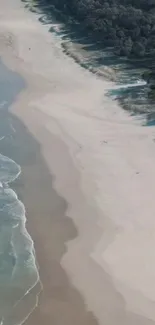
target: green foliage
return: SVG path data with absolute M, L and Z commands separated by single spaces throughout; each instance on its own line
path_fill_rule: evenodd
M 69 15 L 79 22 L 84 27 L 87 32 L 93 36 L 96 40 L 103 41 L 104 45 L 113 46 L 115 53 L 126 56 L 142 57 L 148 55 L 154 55 L 155 45 L 155 0 L 83 0 L 44 0 L 47 4 L 51 4 L 64 13 Z M 42 0 L 35 0 L 38 2 L 42 2 Z

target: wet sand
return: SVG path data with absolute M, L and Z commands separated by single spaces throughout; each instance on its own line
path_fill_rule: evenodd
M 42 324 L 43 321 L 45 325 L 51 323 L 58 324 L 62 323 L 66 325 L 69 324 L 96 325 L 101 323 L 97 318 L 89 309 L 84 298 L 76 288 L 72 285 L 70 277 L 67 274 L 61 264 L 62 259 L 67 250 L 67 243 L 78 237 L 78 232 L 72 220 L 67 214 L 68 204 L 56 191 L 53 186 L 55 179 L 51 174 L 43 157 L 41 151 L 41 146 L 29 132 L 23 123 L 14 115 L 10 114 L 11 122 L 16 131 L 10 139 L 4 141 L 1 149 L 4 155 L 9 153 L 22 166 L 22 173 L 19 179 L 14 182 L 13 186 L 20 198 L 25 204 L 27 212 L 27 228 L 34 241 L 41 282 L 43 287 L 39 298 L 39 302 L 38 306 L 25 323 L 29 325 Z M 135 314 L 135 315 L 126 311 L 125 304 L 121 296 L 116 290 L 109 275 L 98 266 L 95 267 L 90 263 L 88 272 L 91 272 L 91 267 L 98 279 L 98 295 L 103 297 L 102 306 L 105 322 L 111 324 L 115 324 L 115 321 L 129 325 L 131 324 L 146 325 L 146 319 Z M 75 168 L 64 144 L 58 137 L 51 137 L 49 142 L 49 133 L 41 127 L 43 120 L 42 114 L 38 114 L 36 123 L 32 118 L 32 123 L 38 135 L 38 138 L 42 138 L 48 145 L 48 150 L 57 158 L 58 153 L 60 160 L 66 161 L 71 174 L 73 171 L 75 177 Z M 26 124 L 29 120 L 29 111 L 23 116 Z M 82 253 L 81 255 L 82 268 L 85 267 L 85 263 L 82 259 Z M 18 105 L 14 111 L 20 115 Z M 25 305 L 26 311 L 29 305 L 26 301 Z M 152 325 L 152 321 L 147 320 L 147 324 Z M 77 199 L 80 194 L 77 188 Z M 79 203 L 83 203 L 82 196 Z M 77 172 L 77 180 L 79 176 Z M 87 272 L 86 276 L 90 276 Z M 84 281 L 86 278 L 84 273 Z
M 142 128 L 141 121 L 134 120 L 115 103 L 104 95 L 113 84 L 99 79 L 77 65 L 72 59 L 65 56 L 57 38 L 48 32 L 48 27 L 40 24 L 36 15 L 27 11 L 19 0 L 1 0 L 0 41 L 0 52 L 5 63 L 23 76 L 27 84 L 26 90 L 19 96 L 11 109 L 12 114 L 11 121 L 14 131 L 10 140 L 6 139 L 3 154 L 12 149 L 12 158 L 22 167 L 22 175 L 14 185 L 26 208 L 29 234 L 33 237 L 43 290 L 39 300 L 39 306 L 29 318 L 27 324 L 37 325 L 42 323 L 95 325 L 99 324 L 114 325 L 153 325 L 155 321 L 155 292 L 153 286 L 155 276 L 154 243 L 154 217 L 155 205 L 154 201 L 155 181 L 154 163 L 155 158 L 153 129 Z
M 77 235 L 77 230 L 71 219 L 67 215 L 67 202 L 57 194 L 53 187 L 54 178 L 51 175 L 42 156 L 39 143 L 34 139 L 20 120 L 9 113 L 9 117 L 16 133 L 12 133 L 12 137 L 6 138 L 1 145 L 1 152 L 6 155 L 9 154 L 14 159 L 20 163 L 22 168 L 22 173 L 19 179 L 14 182 L 13 186 L 20 198 L 24 203 L 26 207 L 28 220 L 27 229 L 33 238 L 35 245 L 41 280 L 43 285 L 43 289 L 39 301 L 39 306 L 32 314 L 27 322 L 29 324 L 49 324 L 49 322 L 56 324 L 64 323 L 65 324 L 88 324 L 97 325 L 97 321 L 91 312 L 88 312 L 83 299 L 79 292 L 73 288 L 69 281 L 68 277 L 61 265 L 61 259 L 66 251 L 66 247 L 65 243 L 69 240 L 74 239 Z M 61 150 L 61 145 L 57 140 L 53 139 L 51 146 L 55 146 Z M 25 301 L 25 308 L 27 303 Z

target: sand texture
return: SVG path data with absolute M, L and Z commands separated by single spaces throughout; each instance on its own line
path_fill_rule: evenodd
M 0 54 L 5 64 L 22 75 L 27 83 L 26 89 L 17 99 L 12 109 L 15 133 L 14 138 L 17 160 L 23 171 L 18 188 L 27 211 L 28 229 L 34 241 L 43 290 L 38 307 L 28 320 L 27 324 L 80 325 L 155 325 L 155 198 L 155 128 L 143 127 L 141 120 L 131 117 L 119 107 L 117 103 L 106 96 L 106 92 L 115 85 L 111 82 L 105 81 L 84 69 L 63 53 L 61 46 L 61 39 L 48 32 L 49 26 L 40 23 L 36 14 L 28 11 L 20 0 L 0 0 Z

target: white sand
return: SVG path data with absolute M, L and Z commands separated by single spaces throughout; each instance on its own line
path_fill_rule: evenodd
M 0 0 L 0 50 L 5 63 L 26 77 L 28 89 L 23 97 L 33 115 L 40 111 L 43 117 L 42 121 L 38 120 L 50 133 L 62 139 L 69 151 L 74 168 L 66 158 L 67 154 L 56 153 L 53 158 L 50 153 L 44 139 L 40 139 L 43 154 L 51 171 L 55 176 L 55 186 L 58 191 L 69 203 L 68 215 L 73 219 L 80 235 L 74 240 L 68 243 L 68 251 L 61 262 L 72 282 L 83 295 L 89 310 L 93 311 L 102 325 L 126 324 L 154 324 L 155 320 L 155 177 L 155 128 L 142 127 L 141 121 L 132 118 L 118 106 L 116 102 L 109 99 L 105 96 L 107 89 L 113 87 L 112 83 L 98 79 L 93 75 L 83 69 L 62 53 L 60 40 L 48 31 L 48 26 L 44 26 L 39 23 L 37 15 L 27 11 L 19 0 Z M 31 131 L 35 135 L 30 115 L 30 120 L 27 125 Z M 21 106 L 21 117 L 24 121 L 24 113 Z M 112 293 L 111 285 L 118 292 Z M 133 316 L 128 318 L 130 312 Z

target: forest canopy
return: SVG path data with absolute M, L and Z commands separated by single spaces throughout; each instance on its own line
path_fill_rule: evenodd
M 46 3 L 54 5 L 58 9 L 71 16 L 83 26 L 86 31 L 98 41 L 103 42 L 103 45 L 113 47 L 116 54 L 129 57 L 133 56 L 135 57 L 154 56 L 155 48 L 155 0 L 46 0 Z

